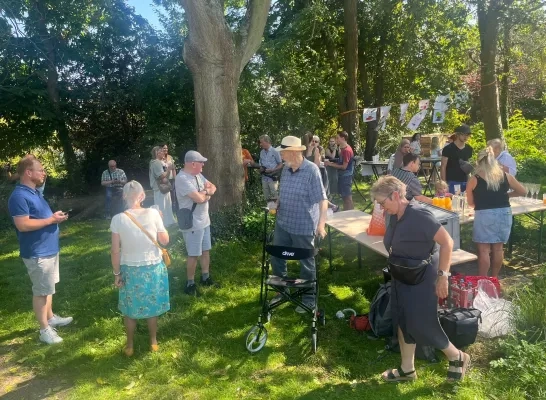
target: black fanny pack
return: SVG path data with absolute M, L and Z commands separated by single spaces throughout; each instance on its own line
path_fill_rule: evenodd
M 416 285 L 424 281 L 427 268 L 431 265 L 432 255 L 426 260 L 419 260 L 394 256 L 391 253 L 388 258 L 388 267 L 392 278 L 408 285 Z
M 180 229 L 183 230 L 187 230 L 192 228 L 193 226 L 193 213 L 197 205 L 197 203 L 193 203 L 193 205 L 191 209 L 183 208 L 177 210 L 177 221 Z

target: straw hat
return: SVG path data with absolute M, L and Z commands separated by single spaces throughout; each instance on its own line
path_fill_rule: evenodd
M 278 151 L 302 151 L 306 150 L 306 146 L 301 144 L 301 139 L 294 136 L 287 136 L 283 138 L 280 146 L 275 149 Z

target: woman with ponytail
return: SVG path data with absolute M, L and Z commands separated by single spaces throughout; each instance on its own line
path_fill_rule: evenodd
M 466 189 L 468 204 L 475 208 L 475 216 L 473 228 L 473 240 L 476 244 L 478 249 L 478 264 L 479 270 L 478 275 L 487 277 L 491 266 L 491 276 L 497 277 L 502 266 L 504 257 L 503 246 L 509 239 L 512 223 L 512 215 L 509 198 L 525 195 L 525 189 L 514 177 L 504 172 L 496 160 L 493 148 L 489 146 L 478 154 L 475 173 L 468 181 Z
M 115 285 L 119 290 L 118 308 L 123 316 L 126 330 L 127 341 L 123 351 L 129 357 L 133 355 L 134 341 L 134 335 L 138 319 L 146 319 L 149 331 L 150 351 L 158 351 L 157 336 L 157 317 L 170 309 L 168 273 L 162 257 L 162 253 L 156 243 L 166 246 L 169 242 L 169 236 L 158 210 L 153 208 L 142 208 L 141 204 L 145 198 L 145 193 L 141 184 L 136 181 L 131 181 L 123 186 L 123 196 L 128 208 L 125 212 L 115 215 L 112 219 L 110 228 L 112 233 L 111 246 L 111 259 Z

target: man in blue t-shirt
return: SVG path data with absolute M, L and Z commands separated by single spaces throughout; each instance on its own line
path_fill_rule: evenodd
M 32 283 L 33 299 L 33 307 L 36 318 L 40 325 L 40 340 L 48 344 L 63 342 L 54 328 L 64 326 L 72 322 L 72 317 L 63 318 L 52 313 L 52 296 L 55 292 L 55 284 L 59 282 L 59 229 L 58 224 L 68 219 L 68 214 L 61 211 L 53 212 L 37 188 L 43 185 L 46 174 L 40 162 L 32 155 L 27 155 L 18 163 L 17 170 L 20 181 L 16 186 L 8 201 L 9 212 L 13 219 L 20 246 L 20 255 L 26 267 Z

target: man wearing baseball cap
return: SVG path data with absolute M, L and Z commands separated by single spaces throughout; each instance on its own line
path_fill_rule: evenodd
M 199 259 L 201 267 L 201 276 L 200 285 L 205 286 L 217 286 L 210 276 L 210 257 L 211 241 L 210 230 L 209 201 L 216 191 L 216 186 L 206 179 L 202 174 L 202 170 L 207 158 L 203 157 L 199 152 L 191 150 L 186 153 L 184 159 L 184 167 L 177 175 L 175 181 L 175 187 L 179 210 L 177 214 L 179 227 L 182 232 L 187 252 L 187 280 L 184 292 L 190 295 L 198 295 L 195 279 L 195 272 Z
M 309 249 L 314 249 L 314 240 L 316 236 L 325 237 L 325 230 L 326 212 L 328 207 L 328 203 L 319 168 L 316 164 L 305 159 L 302 152 L 307 148 L 301 144 L 301 139 L 293 136 L 287 136 L 281 141 L 281 146 L 277 148 L 285 164 L 281 174 L 279 195 L 273 245 Z M 300 260 L 300 278 L 306 280 L 316 280 L 315 258 L 311 258 Z M 286 260 L 272 257 L 273 274 L 284 278 L 287 274 L 287 267 Z M 311 309 L 314 305 L 314 295 L 303 295 L 302 302 Z M 280 301 L 283 297 L 280 293 L 270 301 L 273 303 Z M 295 310 L 301 314 L 307 311 L 299 306 Z
M 469 126 L 463 124 L 455 129 L 455 140 L 444 148 L 442 151 L 441 168 L 441 179 L 447 182 L 449 186 L 449 193 L 455 193 L 455 185 L 460 185 L 461 192 L 465 191 L 469 173 L 466 167 L 469 165 L 468 160 L 472 157 L 473 151 L 472 147 L 466 143 L 471 135 L 471 131 Z

